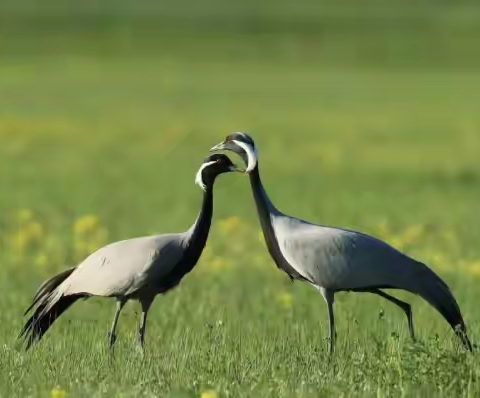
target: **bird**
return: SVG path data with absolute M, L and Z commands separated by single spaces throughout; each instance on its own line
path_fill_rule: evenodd
M 38 342 L 60 315 L 79 299 L 93 296 L 112 297 L 116 299 L 117 305 L 112 325 L 108 335 L 108 347 L 112 348 L 116 339 L 116 329 L 120 313 L 127 300 L 138 300 L 142 310 L 138 341 L 143 350 L 148 311 L 157 294 L 163 294 L 177 286 L 185 275 L 191 271 L 199 259 L 207 241 L 213 212 L 213 187 L 216 177 L 223 173 L 239 171 L 225 154 L 212 154 L 206 158 L 196 174 L 195 182 L 203 189 L 203 199 L 200 212 L 194 224 L 185 232 L 142 237 L 115 242 L 101 248 L 91 254 L 79 265 L 65 270 L 42 284 L 36 293 L 30 306 L 26 311 L 25 315 L 35 308 L 33 313 L 26 322 L 19 336 L 24 339 L 27 351 L 32 344 Z
M 316 224 L 283 214 L 274 206 L 262 184 L 259 170 L 258 149 L 250 135 L 239 132 L 228 135 L 224 141 L 211 148 L 211 152 L 224 150 L 231 151 L 239 155 L 245 163 L 257 211 L 267 248 L 278 268 L 286 273 L 293 280 L 304 281 L 316 288 L 324 298 L 328 308 L 330 355 L 334 352 L 336 336 L 334 310 L 334 293 L 345 291 L 373 293 L 395 304 L 403 310 L 407 318 L 411 338 L 415 340 L 412 312 L 410 305 L 386 293 L 381 289 L 400 289 L 419 295 L 437 310 L 451 326 L 467 350 L 472 351 L 472 346 L 467 335 L 466 326 L 457 303 L 450 289 L 445 282 L 426 265 L 407 256 L 381 240 L 360 232 Z

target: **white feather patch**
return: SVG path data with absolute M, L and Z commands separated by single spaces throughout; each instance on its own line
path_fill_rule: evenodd
M 256 148 L 251 146 L 250 145 L 243 142 L 237 140 L 233 140 L 234 143 L 245 151 L 247 155 L 248 161 L 246 172 L 248 173 L 252 171 L 256 166 L 257 165 L 258 153 Z
M 206 186 L 203 181 L 202 177 L 202 173 L 204 169 L 205 168 L 217 162 L 215 161 L 211 161 L 209 162 L 203 163 L 197 173 L 195 179 L 195 183 L 201 187 L 204 191 L 206 190 Z

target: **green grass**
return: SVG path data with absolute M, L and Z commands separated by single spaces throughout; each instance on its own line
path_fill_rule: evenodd
M 0 396 L 53 396 L 56 386 L 71 396 L 160 396 L 195 397 L 205 391 L 216 391 L 220 397 L 252 396 L 479 396 L 480 356 L 462 351 L 445 321 L 425 301 L 408 294 L 396 294 L 412 303 L 418 343 L 411 343 L 404 314 L 389 303 L 369 294 L 337 294 L 335 306 L 338 336 L 336 356 L 330 360 L 327 353 L 327 313 L 322 297 L 306 284 L 293 283 L 275 267 L 259 237 L 259 227 L 247 178 L 240 175 L 221 176 L 215 187 L 214 221 L 207 249 L 196 269 L 172 292 L 156 299 L 148 320 L 146 356 L 141 356 L 135 344 L 140 311 L 137 302 L 127 305 L 120 320 L 118 345 L 113 356 L 106 352 L 107 335 L 114 312 L 113 300 L 93 299 L 79 303 L 60 318 L 39 346 L 25 353 L 15 339 L 25 319 L 21 316 L 40 282 L 66 266 L 79 262 L 94 246 L 141 235 L 185 230 L 195 221 L 202 195 L 192 180 L 208 149 L 232 131 L 249 131 L 258 143 L 263 180 L 272 200 L 283 212 L 320 223 L 356 229 L 381 237 L 434 268 L 451 286 L 465 317 L 473 343 L 479 341 L 480 223 L 480 134 L 479 9 L 473 2 L 455 6 L 424 1 L 415 6 L 390 2 L 391 7 L 373 2 L 362 10 L 348 2 L 327 2 L 324 9 L 306 1 L 299 5 L 244 2 L 234 10 L 213 0 L 205 10 L 192 4 L 171 2 L 162 10 L 146 0 L 137 5 L 84 2 L 74 13 L 67 7 L 38 8 L 35 2 L 2 2 L 0 9 L 0 272 Z

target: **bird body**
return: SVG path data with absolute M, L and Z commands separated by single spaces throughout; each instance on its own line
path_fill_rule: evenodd
M 369 292 L 379 295 L 402 308 L 407 315 L 411 337 L 414 338 L 413 324 L 410 305 L 380 290 L 385 288 L 400 289 L 420 295 L 441 313 L 455 331 L 464 345 L 471 350 L 471 345 L 466 333 L 466 327 L 455 299 L 447 285 L 427 266 L 405 255 L 384 242 L 371 236 L 359 232 L 319 225 L 283 214 L 272 204 L 261 182 L 258 163 L 258 153 L 252 138 L 244 133 L 236 133 L 227 137 L 224 141 L 210 150 L 230 150 L 241 156 L 247 165 L 252 190 L 260 222 L 269 253 L 279 268 L 286 272 L 292 280 L 301 280 L 309 283 L 319 290 L 327 303 L 330 327 L 330 352 L 332 352 L 336 335 L 333 310 L 334 294 L 341 291 Z
M 305 279 L 322 287 L 335 290 L 353 290 L 367 286 L 374 287 L 385 287 L 392 285 L 406 287 L 405 282 L 410 280 L 412 270 L 409 266 L 413 260 L 409 258 L 385 243 L 370 236 L 351 231 L 311 224 L 295 218 L 282 216 L 274 219 L 273 226 L 278 244 L 282 255 Z
M 153 291 L 161 293 L 163 289 L 163 281 L 180 262 L 189 238 L 186 234 L 168 234 L 164 235 L 149 236 L 120 241 L 108 245 L 89 255 L 57 289 L 57 295 L 64 295 L 87 294 L 93 296 L 103 296 L 110 297 L 123 296 L 134 297 L 140 291 L 151 286 Z M 178 278 L 189 271 L 180 272 L 176 269 Z M 183 264 L 186 269 L 187 264 Z
M 293 217 L 285 215 L 273 206 L 262 186 L 258 166 L 250 175 L 251 184 L 265 239 L 270 253 L 280 269 L 284 271 L 293 279 L 303 280 L 321 287 L 337 290 L 351 290 L 369 285 L 387 287 L 395 276 L 400 281 L 408 272 L 408 261 L 414 261 L 387 244 L 375 238 L 358 232 L 337 228 L 318 225 Z
M 191 271 L 197 262 L 205 246 L 210 228 L 213 209 L 213 185 L 216 175 L 237 170 L 225 155 L 211 155 L 203 164 L 197 174 L 196 181 L 204 191 L 202 206 L 199 216 L 190 229 L 182 233 L 166 234 L 136 238 L 112 243 L 92 253 L 80 264 L 55 276 L 41 285 L 27 311 L 36 306 L 34 313 L 26 323 L 21 333 L 27 341 L 27 349 L 33 343 L 41 339 L 44 334 L 55 320 L 79 298 L 87 298 L 92 296 L 113 297 L 117 298 L 117 310 L 109 336 L 109 345 L 113 346 L 115 339 L 115 331 L 120 312 L 127 300 L 134 299 L 138 300 L 142 307 L 142 317 L 139 335 L 139 341 L 143 347 L 147 313 L 156 295 L 164 293 L 177 286 L 185 275 Z

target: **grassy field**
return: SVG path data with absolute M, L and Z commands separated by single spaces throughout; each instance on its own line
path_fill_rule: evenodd
M 450 285 L 460 305 L 474 343 L 480 339 L 480 209 L 480 54 L 480 10 L 474 2 L 452 5 L 429 2 L 371 2 L 364 9 L 349 2 L 326 2 L 323 8 L 305 0 L 294 8 L 289 1 L 238 4 L 209 1 L 205 9 L 187 1 L 165 3 L 163 10 L 147 0 L 138 4 L 101 2 L 64 3 L 51 1 L 51 7 L 40 7 L 35 1 L 9 1 L 0 4 L 0 332 L 0 397 L 125 396 L 224 397 L 393 396 L 480 396 L 480 358 L 477 350 L 472 356 L 460 347 L 445 321 L 423 300 L 408 294 L 397 293 L 411 303 L 419 342 L 411 343 L 404 314 L 391 304 L 369 294 L 339 294 L 336 299 L 337 355 L 330 361 L 327 349 L 327 310 L 322 298 L 307 284 L 293 283 L 277 270 L 264 247 L 247 178 L 239 174 L 220 177 L 215 187 L 214 219 L 209 242 L 197 268 L 171 293 L 157 298 L 148 318 L 146 356 L 135 345 L 140 311 L 137 303 L 128 303 L 121 317 L 115 355 L 106 353 L 107 334 L 115 308 L 113 300 L 93 299 L 78 303 L 55 324 L 39 346 L 25 353 L 15 339 L 24 321 L 22 315 L 40 282 L 110 241 L 151 234 L 187 230 L 198 213 L 202 195 L 193 178 L 209 148 L 231 131 L 249 131 L 258 143 L 264 183 L 274 204 L 286 213 L 324 224 L 360 230 L 381 238 L 432 267 Z

